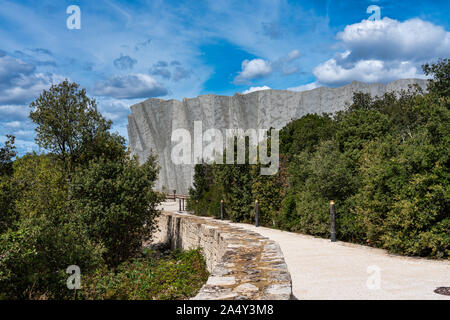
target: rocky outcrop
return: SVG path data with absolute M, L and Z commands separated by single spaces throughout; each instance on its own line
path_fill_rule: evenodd
M 193 171 L 193 165 L 175 165 L 171 159 L 172 144 L 171 139 L 172 132 L 176 129 L 182 128 L 187 129 L 193 137 L 194 121 L 202 121 L 203 131 L 213 127 L 223 132 L 228 128 L 255 129 L 267 129 L 271 127 L 280 129 L 291 120 L 297 119 L 308 113 L 333 113 L 344 108 L 350 103 L 355 92 L 362 92 L 369 93 L 373 96 L 380 96 L 387 92 L 407 90 L 409 85 L 418 84 L 421 88 L 426 88 L 426 81 L 417 79 L 403 79 L 386 84 L 380 83 L 368 84 L 357 82 L 338 88 L 331 88 L 323 87 L 301 92 L 282 90 L 269 90 L 259 91 L 247 94 L 236 94 L 232 96 L 203 95 L 192 99 L 174 100 L 149 99 L 132 106 L 128 121 L 129 146 L 132 154 L 139 156 L 139 161 L 144 162 L 152 150 L 158 156 L 161 169 L 156 188 L 160 190 L 164 188 L 169 191 L 175 190 L 179 193 L 185 194 L 192 183 Z
M 194 299 L 199 300 L 232 300 L 239 299 L 262 300 L 286 300 L 291 298 L 292 291 L 291 278 L 279 245 L 274 241 L 253 232 L 245 230 L 211 218 L 199 217 L 187 214 L 180 214 L 168 212 L 163 212 L 159 218 L 159 229 L 154 238 L 154 243 L 168 243 L 172 249 L 191 249 L 202 248 L 203 253 L 210 275 L 206 283 Z

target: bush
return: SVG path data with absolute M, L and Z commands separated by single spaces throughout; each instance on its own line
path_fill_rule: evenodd
M 148 300 L 187 299 L 196 295 L 209 276 L 203 256 L 200 249 L 187 251 L 173 251 L 162 256 L 158 256 L 157 251 L 147 250 L 142 258 L 137 258 L 123 263 L 118 267 L 116 272 L 112 272 L 105 268 L 99 270 L 83 278 L 82 289 L 80 292 L 80 299 L 115 299 L 138 300 Z
M 131 257 L 139 251 L 143 241 L 149 241 L 156 228 L 156 218 L 160 212 L 155 208 L 162 199 L 162 195 L 152 190 L 159 170 L 155 157 L 150 156 L 144 165 L 139 165 L 137 159 L 124 159 L 118 162 L 105 159 L 90 162 L 89 166 L 76 172 L 71 185 L 72 206 L 74 211 L 79 215 L 86 226 L 89 237 L 95 241 L 104 245 L 107 249 L 104 256 L 107 263 L 112 266 L 116 266 Z
M 78 217 L 71 215 L 65 215 L 61 212 L 41 212 L 38 216 L 22 219 L 15 230 L 10 230 L 0 236 L 0 289 L 0 296 L 9 299 L 59 299 L 68 297 L 72 292 L 66 288 L 67 275 L 65 271 L 69 265 L 78 265 L 84 272 L 93 269 L 102 263 L 102 246 L 94 243 L 87 237 L 84 226 L 79 223 Z

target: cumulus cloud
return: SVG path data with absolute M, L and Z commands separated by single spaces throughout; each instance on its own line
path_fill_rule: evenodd
M 176 61 L 171 61 L 170 65 L 172 69 L 172 73 L 169 69 L 169 64 L 165 61 L 159 61 L 153 65 L 149 72 L 152 75 L 160 76 L 167 80 L 171 79 L 175 82 L 180 80 L 187 79 L 191 77 L 192 71 L 186 69 L 182 67 L 180 62 Z
M 319 82 L 315 81 L 316 82 L 313 82 L 306 84 L 294 87 L 287 88 L 287 90 L 299 92 L 310 90 L 317 88 L 321 86 Z
M 287 55 L 287 59 L 288 61 L 292 61 L 300 57 L 300 51 L 296 49 L 294 50 L 293 50 Z
M 160 76 L 166 79 L 170 79 L 171 77 L 171 72 L 167 69 L 168 65 L 169 64 L 165 61 L 158 61 L 157 63 L 153 64 L 152 68 L 148 72 L 152 75 Z
M 272 73 L 272 68 L 270 62 L 262 59 L 257 59 L 249 60 L 247 59 L 242 62 L 241 66 L 242 70 L 238 75 L 235 80 L 238 82 L 242 82 L 248 80 L 266 77 Z
M 267 77 L 275 73 L 286 75 L 294 74 L 299 72 L 299 66 L 291 64 L 300 57 L 300 51 L 295 49 L 291 51 L 286 55 L 282 56 L 277 59 L 272 61 L 268 61 L 263 59 L 244 60 L 241 65 L 241 70 L 235 79 L 235 83 L 247 83 L 253 79 L 258 79 Z
M 315 68 L 314 74 L 319 81 L 325 83 L 339 85 L 347 83 L 355 80 L 369 83 L 378 82 L 388 82 L 399 79 L 410 78 L 425 78 L 425 76 L 419 72 L 418 67 L 407 61 L 396 63 L 390 63 L 380 60 L 362 60 L 357 62 L 350 68 L 346 68 L 339 65 L 334 59 L 331 59 Z
M 168 94 L 168 90 L 161 84 L 151 77 L 144 74 L 130 74 L 128 75 L 120 75 L 112 76 L 107 80 L 97 83 L 94 89 L 94 94 L 102 96 L 107 96 L 122 99 L 145 98 L 163 96 Z
M 113 121 L 115 125 L 119 124 L 126 123 L 128 118 L 127 117 L 130 113 L 130 103 L 125 101 L 114 99 L 108 99 L 99 102 L 99 110 L 102 114 L 104 116 L 108 119 Z
M 123 70 L 132 69 L 133 67 L 137 62 L 138 61 L 134 59 L 127 55 L 122 55 L 121 53 L 121 56 L 119 58 L 115 59 L 113 63 L 116 68 L 120 70 Z
M 317 66 L 313 72 L 319 82 L 330 85 L 341 85 L 356 80 L 367 82 L 386 82 L 403 78 L 425 78 L 420 67 L 424 62 L 433 60 L 439 57 L 450 56 L 450 32 L 445 31 L 442 27 L 416 18 L 402 22 L 385 17 L 381 20 L 370 21 L 366 20 L 345 27 L 344 31 L 338 33 L 337 37 L 346 51 L 338 53 L 331 59 Z
M 56 67 L 57 65 L 53 58 L 52 52 L 46 49 L 40 48 L 34 48 L 32 49 L 17 50 L 13 53 L 15 57 L 32 64 L 38 66 L 49 66 Z
M 265 90 L 270 90 L 271 88 L 267 86 L 261 86 L 263 87 L 259 86 L 261 87 L 251 87 L 241 93 L 246 94 L 258 91 Z
M 48 89 L 50 85 L 62 81 L 64 77 L 51 73 L 44 73 L 36 72 L 36 68 L 35 65 L 31 64 L 4 54 L 0 58 L 0 104 L 23 104 L 28 103 L 39 95 L 44 89 Z
M 175 69 L 174 73 L 173 78 L 174 81 L 178 81 L 183 79 L 187 79 L 190 78 L 191 74 L 192 73 L 188 70 L 178 66 Z
M 362 22 L 346 26 L 344 31 L 338 33 L 337 38 L 343 42 L 345 46 L 351 53 L 347 58 L 352 61 L 357 61 L 361 59 L 396 60 L 422 61 L 432 59 L 436 57 L 442 57 L 450 55 L 450 32 L 445 31 L 443 27 L 435 25 L 429 22 L 417 18 L 408 20 L 402 22 L 385 17 L 381 20 L 369 21 L 364 19 Z
M 168 70 L 164 68 L 160 68 L 152 67 L 149 71 L 150 74 L 153 75 L 160 76 L 166 79 L 170 79 L 171 77 L 171 72 Z
M 27 120 L 29 114 L 29 110 L 28 106 L 22 105 L 4 105 L 0 106 L 0 123 L 1 121 L 10 122 L 20 122 L 26 120 Z

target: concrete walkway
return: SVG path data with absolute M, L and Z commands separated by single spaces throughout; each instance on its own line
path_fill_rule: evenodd
M 450 287 L 450 261 L 439 261 L 390 255 L 383 250 L 341 242 L 332 243 L 328 240 L 300 234 L 245 224 L 228 222 L 233 225 L 254 231 L 279 243 L 292 278 L 293 294 L 298 299 L 443 299 L 450 300 L 450 296 L 439 295 L 433 292 L 437 287 Z M 168 211 L 178 211 L 178 205 L 173 202 L 165 202 L 163 208 Z

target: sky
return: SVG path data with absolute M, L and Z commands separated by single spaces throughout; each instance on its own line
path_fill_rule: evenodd
M 35 143 L 34 125 L 29 119 L 29 105 L 43 90 L 66 79 L 76 82 L 86 89 L 89 96 L 97 100 L 99 111 L 114 122 L 113 130 L 127 138 L 126 124 L 130 106 L 148 98 L 173 99 L 189 98 L 204 94 L 230 95 L 268 89 L 308 90 L 321 86 L 338 87 L 356 80 L 369 83 L 386 82 L 404 78 L 424 78 L 421 68 L 422 63 L 450 57 L 449 1 L 351 0 L 278 1 L 274 0 L 242 1 L 201 0 L 181 1 L 122 1 L 116 0 L 76 1 L 32 0 L 8 1 L 0 0 L 0 144 L 6 140 L 5 134 L 15 134 L 19 155 L 40 150 Z

